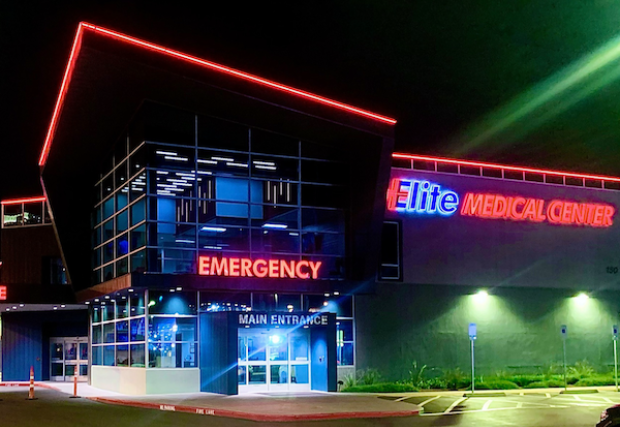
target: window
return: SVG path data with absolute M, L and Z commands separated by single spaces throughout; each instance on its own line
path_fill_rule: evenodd
M 401 251 L 402 246 L 401 231 L 401 223 L 394 221 L 385 221 L 383 225 L 381 243 L 381 249 L 379 275 L 379 280 L 402 280 Z

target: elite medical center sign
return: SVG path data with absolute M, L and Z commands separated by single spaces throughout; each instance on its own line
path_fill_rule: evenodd
M 547 223 L 559 225 L 572 225 L 590 227 L 608 227 L 612 225 L 616 209 L 613 205 L 606 203 L 581 202 L 563 199 L 546 199 L 531 197 L 526 194 L 506 194 L 475 192 L 458 193 L 429 180 L 393 178 L 387 192 L 387 210 L 392 211 L 424 215 L 438 215 L 446 217 L 456 215 L 489 219 L 502 219 L 512 221 L 528 221 L 536 223 Z

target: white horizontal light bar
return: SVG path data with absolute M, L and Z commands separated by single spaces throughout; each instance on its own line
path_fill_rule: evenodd
M 274 166 L 270 166 L 256 165 L 255 166 L 256 169 L 271 170 L 276 170 L 278 169 Z
M 226 165 L 229 166 L 241 167 L 248 168 L 248 166 L 247 164 L 231 162 L 227 162 Z
M 220 250 L 223 248 L 219 246 L 205 246 L 202 248 L 209 249 Z
M 160 170 L 156 171 L 157 174 L 166 175 L 170 173 L 166 171 L 161 171 Z
M 204 226 L 203 228 L 202 226 L 202 231 L 207 231 L 218 232 L 225 232 L 227 229 L 223 227 L 216 227 Z
M 156 151 L 156 154 L 167 156 L 177 156 L 177 154 L 176 152 L 162 151 Z
M 217 161 L 211 160 L 201 159 L 197 159 L 197 162 L 200 163 L 208 164 L 212 164 L 216 165 L 217 163 Z
M 287 229 L 288 227 L 288 225 L 284 224 L 270 223 L 266 223 L 261 227 L 265 228 L 280 229 Z
M 221 161 L 230 162 L 234 162 L 234 160 L 233 158 L 229 158 L 213 156 L 212 155 L 211 159 Z
M 181 161 L 188 161 L 188 158 L 182 157 L 164 156 L 164 159 L 168 160 Z
M 198 174 L 208 175 L 212 175 L 212 172 L 208 171 L 197 171 Z
M 178 243 L 183 243 L 194 244 L 195 242 L 194 240 L 178 239 L 176 239 L 175 242 Z
M 257 165 L 264 165 L 271 166 L 275 166 L 275 163 L 273 162 L 262 161 L 254 160 L 253 163 Z

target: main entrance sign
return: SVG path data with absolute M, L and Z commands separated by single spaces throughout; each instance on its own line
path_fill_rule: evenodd
M 616 212 L 616 208 L 610 204 L 598 203 L 586 203 L 556 199 L 549 201 L 543 199 L 520 196 L 507 196 L 499 194 L 479 193 L 466 193 L 462 200 L 456 192 L 443 189 L 440 185 L 424 180 L 393 179 L 387 193 L 387 208 L 392 211 L 450 216 L 459 210 L 460 216 L 472 216 L 481 218 L 510 220 L 515 221 L 546 222 L 559 225 L 575 225 L 597 227 L 610 227 L 613 223 L 613 217 Z
M 268 260 L 263 259 L 237 258 L 199 256 L 198 269 L 198 275 L 222 276 L 237 277 L 280 278 L 317 279 L 322 262 L 320 261 L 292 260 L 272 259 Z

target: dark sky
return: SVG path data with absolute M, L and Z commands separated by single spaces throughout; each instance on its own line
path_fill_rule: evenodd
M 40 193 L 37 162 L 78 21 L 87 21 L 396 118 L 396 142 L 398 151 L 432 154 L 620 176 L 620 0 L 482 0 L 474 1 L 428 0 L 406 1 L 335 0 L 326 2 L 216 2 L 99 2 L 0 2 L 0 88 L 1 104 L 0 199 Z

